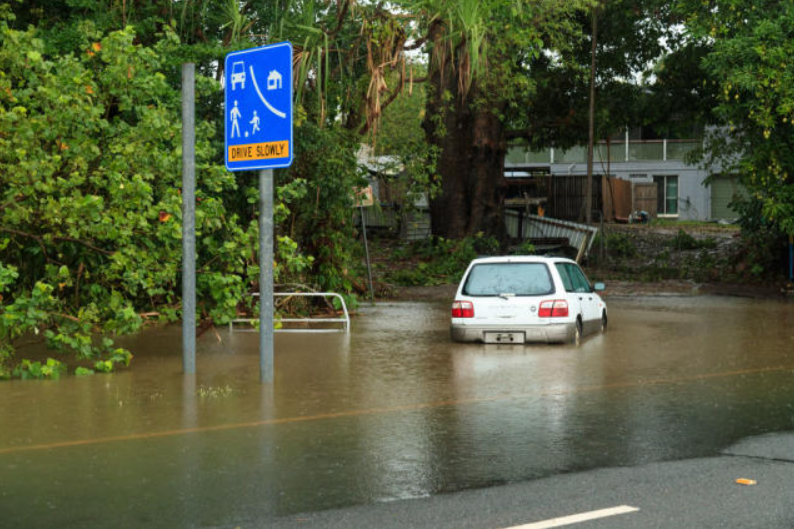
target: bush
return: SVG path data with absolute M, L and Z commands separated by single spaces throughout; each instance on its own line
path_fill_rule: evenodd
M 732 205 L 739 214 L 739 222 L 742 232 L 742 249 L 739 256 L 738 269 L 749 271 L 751 277 L 755 279 L 776 275 L 785 271 L 786 261 L 784 257 L 787 244 L 787 238 L 778 225 L 767 220 L 763 212 L 763 202 L 753 197 L 748 197 L 747 199 L 734 201 Z
M 628 234 L 622 233 L 609 233 L 606 237 L 607 252 L 615 257 L 626 258 L 631 258 L 637 256 L 637 249 L 632 239 Z
M 712 249 L 716 247 L 717 245 L 716 241 L 711 237 L 699 240 L 690 235 L 682 229 L 679 230 L 675 237 L 670 241 L 670 245 L 674 248 L 678 250 Z
M 459 240 L 451 240 L 438 237 L 433 237 L 413 243 L 407 253 L 420 260 L 411 270 L 401 269 L 387 274 L 387 279 L 396 284 L 404 286 L 425 286 L 455 283 L 461 279 L 466 268 L 471 261 L 480 255 L 487 254 L 493 255 L 499 252 L 499 245 L 495 238 L 479 234 L 474 237 L 469 237 Z M 395 254 L 405 255 L 406 250 L 396 250 Z M 393 258 L 397 258 L 393 253 Z
M 514 250 L 514 255 L 535 255 L 536 249 L 533 243 L 529 241 L 525 241 Z
M 95 371 L 106 372 L 129 363 L 132 353 L 115 347 L 112 340 L 99 338 L 134 332 L 144 323 L 141 312 L 157 313 L 162 322 L 180 317 L 180 275 L 182 232 L 180 93 L 168 80 L 168 63 L 179 44 L 169 32 L 151 46 L 142 46 L 132 28 L 103 34 L 87 23 L 73 51 L 49 55 L 37 29 L 14 30 L 0 17 L 0 171 L 0 378 L 52 376 L 61 371 L 13 358 L 22 336 L 38 337 L 51 350 L 72 357 L 76 364 L 90 364 Z M 256 185 L 227 171 L 219 162 L 221 149 L 215 123 L 197 119 L 196 140 L 197 189 L 196 194 L 197 299 L 200 316 L 221 323 L 233 317 L 244 294 L 258 281 Z M 302 253 L 288 236 L 279 236 L 277 279 L 290 279 L 310 267 L 313 261 Z M 288 201 L 304 204 L 300 179 L 277 188 L 281 200 L 274 214 L 277 223 Z M 220 91 L 216 81 L 197 74 L 197 100 L 212 99 Z M 345 222 L 335 218 L 323 229 L 327 233 Z M 336 241 L 329 241 L 328 247 L 342 246 Z M 342 188 L 333 181 L 327 188 Z

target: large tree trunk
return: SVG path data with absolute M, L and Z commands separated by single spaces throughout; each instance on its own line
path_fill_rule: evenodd
M 477 88 L 473 87 L 465 100 L 456 94 L 457 78 L 449 72 L 442 76 L 438 70 L 430 74 L 431 94 L 428 100 L 425 127 L 430 142 L 439 148 L 436 170 L 441 180 L 440 192 L 430 200 L 432 234 L 446 238 L 460 238 L 481 233 L 495 237 L 501 241 L 505 238 L 503 207 L 505 185 L 503 175 L 503 169 L 506 150 L 506 139 L 502 125 L 493 109 L 481 104 L 475 106 L 470 103 L 477 98 Z M 454 94 L 446 100 L 438 94 Z

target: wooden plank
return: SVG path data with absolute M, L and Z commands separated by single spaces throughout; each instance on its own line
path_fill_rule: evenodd
M 656 183 L 638 183 L 634 183 L 634 205 L 633 209 L 637 211 L 646 211 L 651 218 L 657 218 L 657 187 Z
M 627 180 L 616 178 L 605 179 L 604 187 L 605 219 L 612 219 L 627 220 L 632 211 L 632 182 Z M 605 205 L 609 203 L 609 208 Z

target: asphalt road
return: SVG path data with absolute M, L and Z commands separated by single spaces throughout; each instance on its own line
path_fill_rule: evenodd
M 422 499 L 401 501 L 297 515 L 267 521 L 255 520 L 236 524 L 241 527 L 306 528 L 349 528 L 353 527 L 406 528 L 506 528 L 538 523 L 543 521 L 622 506 L 635 507 L 636 511 L 573 524 L 557 525 L 587 528 L 687 527 L 708 528 L 736 527 L 749 528 L 790 528 L 794 526 L 794 433 L 766 435 L 745 440 L 724 451 L 720 456 L 559 475 L 553 477 L 502 486 L 434 496 Z M 743 485 L 736 482 L 740 477 L 756 481 L 756 485 Z

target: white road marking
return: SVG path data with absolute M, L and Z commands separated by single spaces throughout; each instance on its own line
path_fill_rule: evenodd
M 563 526 L 617 515 L 635 512 L 641 510 L 638 508 L 624 505 L 621 506 L 583 513 L 557 518 L 542 521 L 518 526 L 514 526 L 506 529 L 545 529 Z

